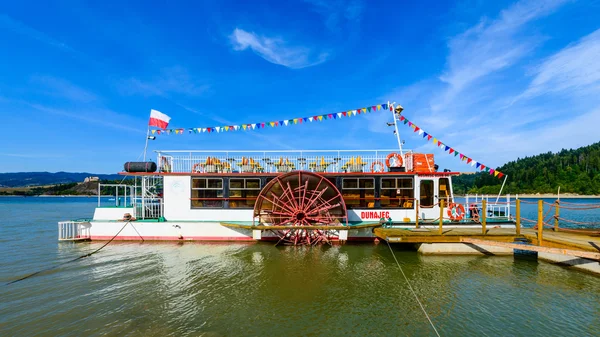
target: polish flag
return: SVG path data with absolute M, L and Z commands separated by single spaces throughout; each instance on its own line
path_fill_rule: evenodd
M 166 129 L 171 118 L 165 114 L 159 111 L 151 109 L 151 113 L 149 122 L 149 126 L 154 126 L 159 128 Z

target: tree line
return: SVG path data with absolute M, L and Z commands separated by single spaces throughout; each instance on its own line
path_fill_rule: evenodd
M 600 195 L 600 142 L 587 146 L 571 150 L 564 149 L 557 153 L 550 152 L 528 157 L 522 158 L 509 162 L 498 168 L 498 170 L 508 176 L 503 193 L 556 193 L 560 186 L 561 193 L 574 193 L 584 195 Z M 456 194 L 474 193 L 489 194 L 499 193 L 503 180 L 486 173 L 479 173 L 475 174 L 464 174 L 453 178 L 453 187 Z

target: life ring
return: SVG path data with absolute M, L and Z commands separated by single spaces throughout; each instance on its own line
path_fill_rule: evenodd
M 384 172 L 384 167 L 383 163 L 379 161 L 376 161 L 371 164 L 371 172 Z M 375 165 L 379 165 L 381 170 L 375 171 Z
M 450 204 L 447 211 L 448 215 L 452 221 L 458 221 L 462 220 L 465 214 L 465 210 L 463 205 L 461 204 L 451 203 L 453 204 Z
M 192 173 L 204 173 L 204 168 L 201 163 L 197 163 L 193 165 L 192 169 Z
M 389 169 L 390 165 L 390 159 L 393 157 L 395 157 L 398 164 L 397 163 L 397 167 L 401 166 L 403 165 L 403 161 L 401 156 L 397 153 L 391 153 L 387 155 L 386 160 L 386 165 Z

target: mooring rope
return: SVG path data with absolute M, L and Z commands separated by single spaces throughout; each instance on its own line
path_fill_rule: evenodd
M 107 242 L 102 246 L 96 250 L 90 253 L 83 255 L 71 260 L 62 263 L 55 266 L 38 271 L 28 275 L 16 280 L 14 280 L 5 284 L 5 285 L 9 285 L 26 279 L 41 273 L 47 271 L 58 268 L 59 267 L 66 264 L 77 261 L 78 260 L 83 258 L 88 257 L 98 252 L 114 240 L 120 233 L 130 222 L 131 221 L 127 221 L 121 229 Z
M 390 245 L 388 240 L 386 240 L 386 242 L 395 261 L 398 266 L 408 285 L 410 289 L 421 308 L 430 324 L 438 337 L 440 337 L 440 335 L 434 325 L 428 314 L 425 309 L 411 285 L 409 281 L 397 259 Z

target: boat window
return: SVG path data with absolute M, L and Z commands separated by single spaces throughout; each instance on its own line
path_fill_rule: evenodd
M 406 208 L 410 209 L 414 208 L 414 200 L 413 177 L 401 177 L 397 178 L 381 178 L 380 203 L 381 207 L 386 208 Z
M 439 198 L 444 200 L 446 204 L 447 205 L 448 205 L 453 202 L 451 196 L 450 183 L 449 178 L 440 178 L 439 181 Z
M 422 180 L 420 183 L 420 195 L 419 206 L 422 207 L 433 207 L 434 205 L 434 184 L 433 180 Z
M 192 177 L 191 207 L 194 208 L 218 208 L 223 207 L 223 178 L 202 178 Z
M 229 208 L 253 208 L 257 198 L 260 192 L 261 186 L 259 178 L 233 178 L 229 180 Z
M 342 178 L 342 190 L 341 192 L 348 209 L 357 208 L 374 208 L 375 198 L 375 187 L 374 178 Z

